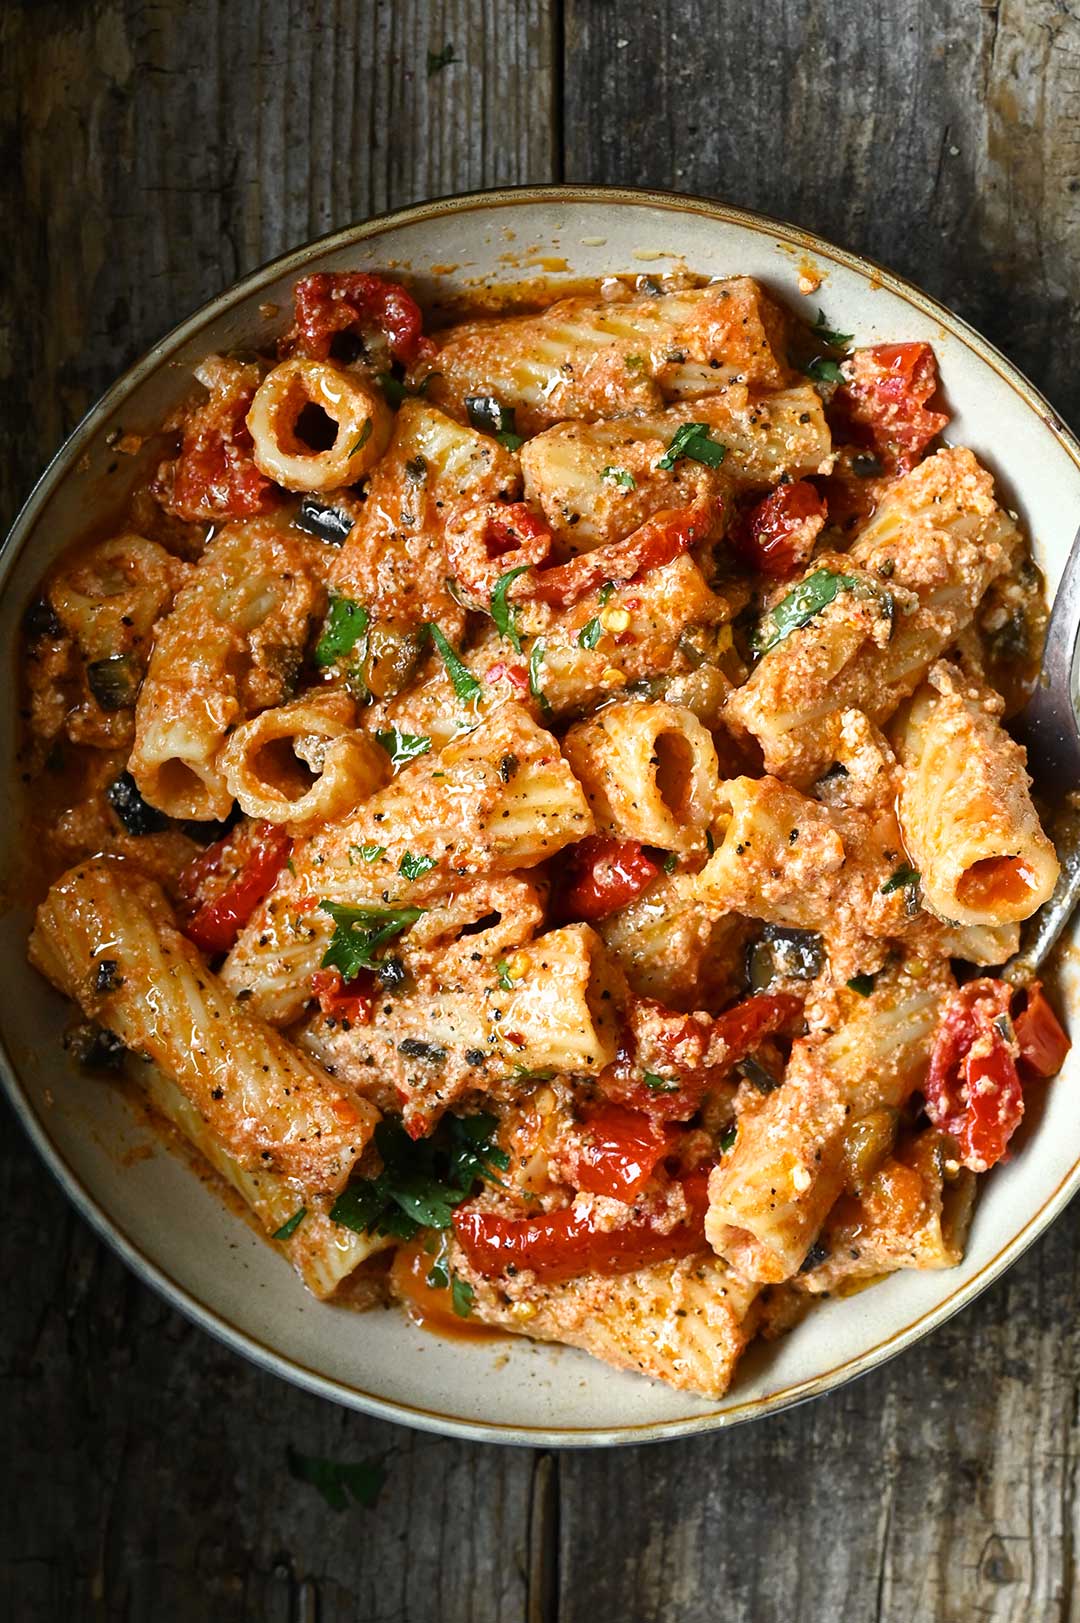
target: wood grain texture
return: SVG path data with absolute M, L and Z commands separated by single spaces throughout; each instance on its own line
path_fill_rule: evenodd
M 8 516 L 53 448 L 117 370 L 209 294 L 278 250 L 384 207 L 469 187 L 558 177 L 699 190 L 799 221 L 910 274 L 978 324 L 1047 391 L 1064 417 L 1080 421 L 1078 294 L 1080 7 L 1073 1 L 857 0 L 319 0 L 10 0 L 0 12 L 0 209 L 12 229 L 0 294 L 0 409 L 5 430 L 0 510 Z M 608 1623 L 791 1622 L 1046 1623 L 1080 1619 L 1077 1591 L 1080 1340 L 1075 1311 L 1080 1213 L 1073 1211 L 972 1309 L 884 1369 L 824 1401 L 726 1435 L 658 1448 L 552 1457 L 440 1441 L 344 1413 L 262 1375 L 185 1323 L 136 1282 L 74 1216 L 5 1113 L 0 1148 L 0 1275 L 0 1450 L 8 1491 L 0 1524 L 0 1614 L 21 1623 L 346 1623 Z M 384 1457 L 388 1479 L 377 1509 L 335 1513 L 286 1471 L 289 1445 L 342 1460 Z M 450 44 L 456 60 L 429 79 L 426 54 Z

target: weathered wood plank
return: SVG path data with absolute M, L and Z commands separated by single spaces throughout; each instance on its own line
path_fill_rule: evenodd
M 1080 102 L 1080 14 L 1075 6 L 1019 0 L 979 8 L 953 0 L 926 6 L 786 2 L 747 7 L 724 0 L 664 0 L 644 9 L 627 0 L 567 0 L 566 173 L 571 180 L 617 180 L 707 193 L 807 225 L 912 276 L 981 327 L 1041 385 L 1065 417 L 1080 423 L 1075 277 L 1080 221 L 1076 109 Z M 607 1458 L 573 1456 L 562 1461 L 561 1623 L 606 1616 L 768 1623 L 775 1619 L 877 1618 L 906 1623 L 1076 1618 L 1076 1404 L 1080 1353 L 1068 1306 L 1076 1297 L 1075 1210 L 976 1307 L 884 1370 L 818 1404 L 715 1440 Z
M 0 207 L 11 228 L 0 314 L 0 372 L 6 452 L 0 472 L 0 512 L 8 518 L 52 450 L 109 380 L 162 331 L 251 266 L 308 237 L 418 197 L 553 174 L 552 24 L 543 0 L 438 0 L 434 3 L 171 0 L 44 0 L 0 13 Z M 0 1143 L 0 1273 L 6 1282 L 0 1324 L 0 1443 L 9 1489 L 0 1523 L 0 1611 L 22 1623 L 128 1620 L 300 1623 L 433 1617 L 519 1623 L 527 1607 L 531 1457 L 439 1441 L 348 1414 L 260 1374 L 172 1314 L 95 1241 L 42 1171 L 4 1107 Z M 287 1472 L 287 1447 L 340 1460 L 387 1454 L 388 1481 L 377 1510 L 337 1514 Z M 427 55 L 450 46 L 455 60 L 429 77 Z

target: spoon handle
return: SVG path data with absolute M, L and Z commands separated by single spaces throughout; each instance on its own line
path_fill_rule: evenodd
M 1080 769 L 1080 734 L 1075 703 L 1077 650 L 1080 639 L 1080 536 L 1077 532 L 1056 594 L 1048 626 L 1041 674 L 1034 694 L 1013 726 L 1016 737 L 1027 747 L 1029 771 L 1047 799 L 1063 807 L 1050 830 L 1061 865 L 1061 874 L 1052 896 L 1024 926 L 1019 952 L 1000 971 L 1008 980 L 1023 981 L 1035 974 L 1059 938 L 1080 899 Z

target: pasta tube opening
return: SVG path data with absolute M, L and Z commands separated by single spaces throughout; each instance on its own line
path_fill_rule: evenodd
M 254 459 L 260 470 L 286 489 L 312 491 L 349 485 L 367 473 L 388 446 L 392 425 L 390 410 L 376 390 L 358 377 L 325 362 L 295 358 L 273 368 L 257 390 L 246 422 L 254 443 Z

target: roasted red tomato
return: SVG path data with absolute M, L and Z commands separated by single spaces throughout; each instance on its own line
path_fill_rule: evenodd
M 699 542 L 707 539 L 714 527 L 719 511 L 719 502 L 703 502 L 684 509 L 666 510 L 655 514 L 626 538 L 580 554 L 566 563 L 537 571 L 522 594 L 559 607 L 566 607 L 608 582 L 622 583 L 643 575 L 670 562 Z
M 213 388 L 209 400 L 187 416 L 183 427 L 181 449 L 175 460 L 162 466 L 154 492 L 167 511 L 189 522 L 213 522 L 251 517 L 271 510 L 281 499 L 280 489 L 256 467 L 253 457 L 254 444 L 245 422 L 258 382 L 245 376 L 251 369 L 243 368 L 235 381 Z
M 827 516 L 826 504 L 814 486 L 804 479 L 776 487 L 767 497 L 746 513 L 731 535 L 732 545 L 742 560 L 755 570 L 778 578 L 787 576 L 801 567 L 809 557 Z
M 364 971 L 347 983 L 337 968 L 317 970 L 311 977 L 311 989 L 323 1014 L 329 1018 L 355 1025 L 370 1023 L 378 988 L 374 974 Z
M 844 365 L 845 380 L 840 402 L 855 429 L 866 429 L 873 444 L 892 459 L 898 472 L 907 472 L 917 463 L 929 443 L 947 425 L 948 415 L 926 409 L 938 386 L 936 362 L 931 346 L 921 341 L 868 347 L 854 351 Z
M 1007 1144 L 1023 1117 L 1024 1103 L 1016 1062 L 1018 1047 L 1008 1014 L 1014 988 L 1006 982 L 984 978 L 967 983 L 948 1000 L 937 1031 L 925 1089 L 926 1110 L 932 1122 L 958 1139 L 962 1164 L 977 1172 L 985 1171 L 1004 1156 Z
M 592 922 L 603 918 L 634 900 L 657 878 L 661 871 L 658 865 L 645 854 L 640 842 L 600 836 L 589 836 L 575 845 L 569 854 L 569 877 L 562 899 L 563 912 L 568 919 Z
M 452 1219 L 456 1236 L 473 1267 L 486 1278 L 497 1277 L 512 1265 L 516 1273 L 527 1269 L 546 1282 L 559 1282 L 587 1273 L 610 1275 L 634 1271 L 651 1263 L 691 1255 L 706 1248 L 704 1221 L 708 1203 L 708 1171 L 703 1169 L 682 1180 L 691 1217 L 665 1234 L 645 1220 L 635 1220 L 615 1230 L 597 1228 L 587 1214 L 579 1214 L 573 1206 L 533 1217 L 511 1218 L 479 1209 L 471 1202 L 457 1208 Z
M 697 1112 L 708 1089 L 727 1078 L 733 1066 L 752 1052 L 766 1037 L 792 1030 L 801 1019 L 803 1003 L 790 993 L 752 995 L 708 1022 L 670 1010 L 650 998 L 632 999 L 629 1025 L 618 1060 L 603 1072 L 598 1082 L 609 1096 L 655 1118 L 683 1122 Z
M 282 828 L 266 822 L 244 822 L 195 859 L 182 874 L 177 886 L 193 912 L 184 932 L 202 950 L 212 954 L 226 952 L 235 944 L 238 934 L 275 883 L 289 856 L 293 841 Z
M 323 272 L 305 277 L 296 282 L 294 300 L 294 325 L 281 346 L 286 353 L 299 353 L 318 360 L 327 358 L 334 336 L 350 330 L 359 334 L 376 328 L 387 336 L 392 357 L 407 367 L 434 350 L 434 345 L 423 336 L 421 309 L 404 287 L 369 272 Z
M 573 1183 L 578 1190 L 606 1196 L 631 1204 L 652 1175 L 658 1163 L 672 1147 L 674 1133 L 643 1113 L 610 1102 L 586 1118 L 573 1169 Z
M 1036 1077 L 1045 1078 L 1055 1075 L 1061 1068 L 1072 1044 L 1042 990 L 1041 983 L 1035 981 L 1027 989 L 1027 1004 L 1016 1017 L 1014 1023 L 1021 1064 L 1027 1066 Z

